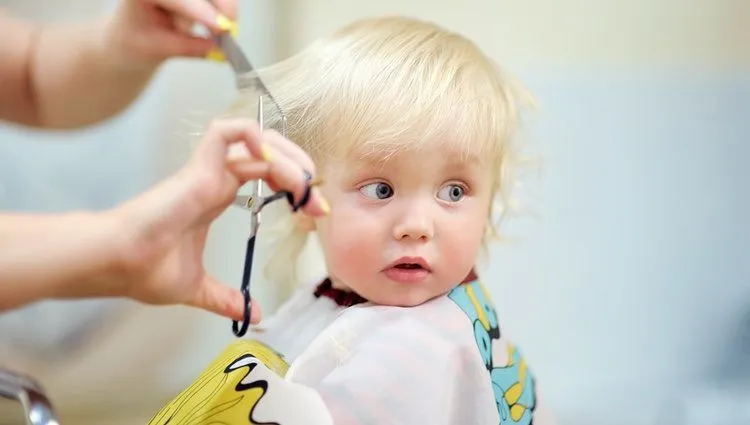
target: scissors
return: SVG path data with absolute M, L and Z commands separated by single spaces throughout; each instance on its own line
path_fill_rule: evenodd
M 233 320 L 232 329 L 235 336 L 240 337 L 244 336 L 248 329 L 251 313 L 249 283 L 251 278 L 255 243 L 260 223 L 260 212 L 269 203 L 285 197 L 295 213 L 309 201 L 311 188 L 311 174 L 305 170 L 306 187 L 303 195 L 299 202 L 295 202 L 292 192 L 283 191 L 277 192 L 267 197 L 262 196 L 263 181 L 259 178 L 255 183 L 251 195 L 239 195 L 235 198 L 234 205 L 251 212 L 251 232 L 247 241 L 246 252 L 241 286 L 241 290 L 244 300 L 244 310 L 242 323 Z M 215 37 L 215 41 L 223 52 L 232 67 L 235 74 L 237 87 L 240 92 L 250 89 L 255 89 L 261 93 L 258 99 L 258 113 L 257 119 L 261 132 L 264 130 L 264 105 L 266 97 L 278 109 L 282 125 L 281 134 L 286 136 L 286 118 L 283 111 L 259 76 L 255 74 L 253 67 L 231 34 L 225 32 Z

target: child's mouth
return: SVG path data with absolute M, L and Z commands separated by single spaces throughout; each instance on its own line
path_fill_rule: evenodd
M 383 271 L 384 273 L 390 280 L 400 283 L 409 284 L 419 283 L 428 277 L 431 271 L 429 269 L 425 260 L 421 258 L 402 258 L 401 261 L 395 263 Z
M 399 264 L 394 267 L 396 268 L 406 270 L 413 270 L 424 269 L 421 265 L 412 263 L 405 263 L 403 264 Z

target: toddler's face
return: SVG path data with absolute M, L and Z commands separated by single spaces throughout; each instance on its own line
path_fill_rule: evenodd
M 492 167 L 485 157 L 461 161 L 461 156 L 436 147 L 415 152 L 403 152 L 384 162 L 356 160 L 327 164 L 323 172 L 326 183 L 322 190 L 332 207 L 331 213 L 317 221 L 318 234 L 325 254 L 329 274 L 334 284 L 348 288 L 374 303 L 387 305 L 414 306 L 445 293 L 464 279 L 474 265 L 488 218 L 491 199 Z

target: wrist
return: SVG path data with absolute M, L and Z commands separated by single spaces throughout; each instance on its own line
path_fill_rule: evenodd
M 116 208 L 108 211 L 104 215 L 105 227 L 112 230 L 106 230 L 114 233 L 111 245 L 111 260 L 107 266 L 108 273 L 119 285 L 113 288 L 116 296 L 129 296 L 131 292 L 131 287 L 144 277 L 155 263 L 156 251 L 155 231 L 149 217 L 148 206 L 143 206 L 138 197 Z
M 100 233 L 106 239 L 105 258 L 101 265 L 102 286 L 99 296 L 110 297 L 121 297 L 127 295 L 129 287 L 134 279 L 132 271 L 128 264 L 129 253 L 132 248 L 131 240 L 128 236 L 128 224 L 115 208 L 94 214 L 93 220 L 98 221 Z
M 67 227 L 72 239 L 68 241 L 69 255 L 77 257 L 64 266 L 68 270 L 61 279 L 50 278 L 51 281 L 57 283 L 49 297 L 61 299 L 67 298 L 78 299 L 85 298 L 120 297 L 126 292 L 127 280 L 122 268 L 120 259 L 124 248 L 124 241 L 121 235 L 123 227 L 110 212 L 89 212 L 71 212 L 60 218 L 60 225 Z
M 118 229 L 117 242 L 113 243 L 115 250 L 115 260 L 112 265 L 112 269 L 119 273 L 125 282 L 135 282 L 143 280 L 149 274 L 184 231 L 190 218 L 186 216 L 185 199 L 189 199 L 181 173 L 178 173 L 156 185 L 144 193 L 124 203 L 107 213 L 110 225 Z

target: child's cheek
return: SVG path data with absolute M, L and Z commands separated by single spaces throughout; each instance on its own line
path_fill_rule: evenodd
M 358 226 L 352 223 L 346 231 L 337 232 L 335 244 L 331 245 L 332 253 L 336 258 L 336 267 L 347 275 L 356 274 L 356 271 L 365 271 L 373 269 L 377 264 L 378 253 L 381 248 L 377 246 L 375 238 L 369 237 L 368 233 L 361 228 L 364 226 Z
M 381 230 L 378 225 L 382 225 L 382 220 L 378 220 L 374 217 L 369 217 L 367 213 L 355 207 L 341 202 L 333 208 L 330 216 L 326 218 L 324 225 L 319 228 L 330 273 L 343 280 L 354 279 L 361 279 L 363 273 L 379 270 L 381 253 L 383 248 L 379 242 Z
M 453 219 L 444 223 L 442 227 L 442 237 L 439 242 L 440 258 L 444 261 L 444 265 L 450 274 L 450 281 L 459 281 L 463 280 L 470 270 L 475 267 L 484 232 L 484 224 L 487 220 L 483 216 L 475 214 L 469 214 L 458 219 Z

